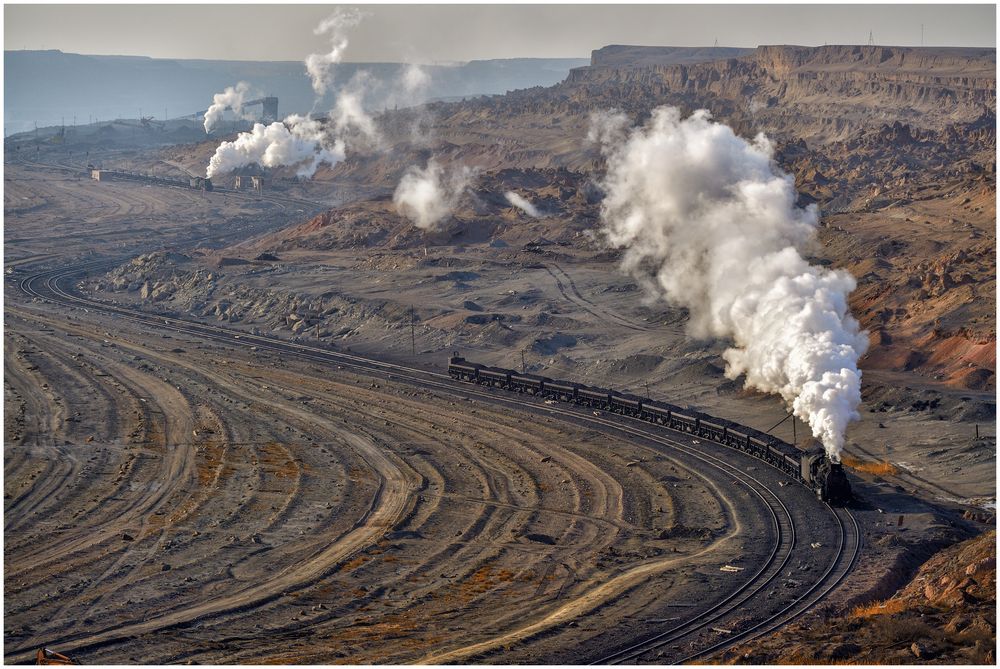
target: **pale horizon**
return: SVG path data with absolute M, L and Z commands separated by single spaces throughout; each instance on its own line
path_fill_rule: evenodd
M 748 48 L 773 44 L 820 46 L 824 44 L 867 44 L 870 32 L 875 45 L 904 46 L 995 48 L 995 5 L 468 5 L 349 5 L 365 11 L 367 17 L 352 31 L 343 62 L 401 62 L 444 63 L 507 58 L 588 58 L 592 50 L 611 44 L 690 47 L 720 46 Z M 333 11 L 336 5 L 5 5 L 4 50 L 55 50 L 86 55 L 134 56 L 155 58 L 254 61 L 297 61 L 328 46 L 324 38 L 313 33 L 314 26 Z

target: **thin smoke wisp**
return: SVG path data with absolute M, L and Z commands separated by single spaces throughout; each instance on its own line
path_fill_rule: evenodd
M 347 85 L 338 92 L 336 101 L 330 115 L 336 131 L 349 146 L 380 146 L 382 139 L 374 118 L 365 110 L 364 102 L 367 91 L 377 85 L 372 76 L 365 70 L 354 75 Z
M 311 54 L 305 58 L 306 70 L 310 78 L 314 92 L 318 96 L 324 95 L 333 81 L 334 66 L 341 61 L 349 43 L 347 35 L 348 31 L 359 24 L 365 16 L 357 9 L 350 9 L 338 8 L 335 12 L 321 22 L 313 32 L 317 35 L 329 35 L 330 49 L 327 53 Z
M 624 115 L 606 114 L 595 118 L 591 137 L 598 141 L 607 160 L 607 172 L 603 181 L 602 232 L 610 246 L 625 249 L 621 266 L 661 298 L 689 310 L 691 335 L 729 340 L 733 344 L 725 352 L 727 378 L 745 377 L 745 386 L 780 395 L 796 416 L 808 424 L 833 461 L 839 461 L 848 423 L 859 418 L 861 372 L 857 363 L 868 347 L 867 335 L 849 312 L 848 297 L 857 284 L 848 272 L 810 265 L 801 254 L 814 240 L 819 215 L 815 206 L 798 207 L 793 178 L 774 165 L 772 144 L 762 133 L 750 142 L 737 136 L 728 126 L 714 122 L 704 109 L 684 119 L 675 107 L 656 108 L 646 125 L 630 129 Z

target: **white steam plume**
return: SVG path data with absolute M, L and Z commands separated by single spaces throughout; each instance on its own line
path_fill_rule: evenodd
M 241 81 L 234 87 L 228 87 L 221 93 L 214 94 L 213 103 L 206 111 L 204 115 L 204 127 L 207 134 L 222 120 L 226 109 L 232 109 L 236 114 L 241 115 L 244 100 L 250 89 L 249 83 Z
M 602 207 L 603 232 L 612 246 L 625 249 L 622 268 L 643 279 L 669 302 L 689 309 L 691 334 L 731 339 L 734 345 L 724 353 L 728 378 L 746 377 L 746 386 L 781 395 L 797 417 L 807 423 L 833 460 L 838 462 L 848 423 L 859 418 L 861 372 L 856 361 L 867 350 L 868 338 L 848 311 L 848 295 L 857 285 L 850 273 L 808 265 L 799 252 L 814 239 L 818 218 L 816 207 L 798 208 L 793 178 L 773 164 L 773 146 L 762 133 L 750 142 L 736 136 L 729 127 L 711 121 L 709 112 L 701 110 L 684 120 L 676 108 L 657 108 L 645 126 L 626 132 L 622 115 L 597 118 L 592 136 L 601 141 L 608 168 L 603 184 L 606 194 Z
M 206 173 L 209 178 L 255 163 L 267 167 L 298 165 L 298 176 L 311 177 L 321 163 L 335 164 L 344 158 L 345 147 L 342 140 L 326 136 L 319 122 L 310 118 L 293 115 L 280 122 L 276 122 L 266 125 L 256 122 L 250 132 L 241 132 L 235 140 L 222 142 L 211 159 Z
M 432 159 L 428 163 L 427 168 L 412 167 L 404 174 L 394 193 L 393 200 L 399 213 L 409 219 L 419 228 L 430 231 L 438 229 L 441 222 L 454 211 L 462 194 L 471 179 L 472 171 L 465 167 L 453 170 L 447 174 L 441 166 Z
M 325 94 L 333 78 L 333 66 L 340 62 L 348 45 L 347 33 L 349 29 L 358 25 L 364 16 L 359 10 L 338 8 L 335 12 L 321 22 L 313 32 L 317 35 L 329 34 L 331 48 L 329 52 L 321 54 L 310 54 L 305 60 L 306 69 L 311 80 L 313 89 L 317 96 L 321 96 Z
M 348 144 L 352 146 L 359 143 L 377 146 L 381 143 L 381 137 L 374 120 L 367 112 L 364 107 L 364 99 L 367 91 L 373 88 L 376 84 L 372 76 L 366 71 L 360 71 L 354 75 L 348 84 L 338 93 L 336 102 L 331 114 L 335 129 L 339 136 L 344 137 Z
M 507 191 L 504 196 L 510 204 L 519 209 L 532 218 L 537 218 L 541 217 L 541 214 L 537 208 L 528 200 L 516 192 L 511 191 Z
M 401 84 L 405 95 L 411 99 L 415 99 L 431 84 L 431 77 L 420 65 L 411 63 L 407 65 L 401 76 Z

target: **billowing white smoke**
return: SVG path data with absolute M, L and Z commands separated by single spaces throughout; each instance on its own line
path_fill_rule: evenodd
M 672 303 L 689 309 L 691 334 L 731 339 L 734 345 L 724 353 L 729 378 L 746 375 L 746 386 L 780 394 L 797 417 L 807 423 L 835 462 L 839 459 L 848 422 L 858 419 L 861 374 L 856 363 L 867 349 L 868 339 L 848 310 L 848 297 L 856 282 L 848 273 L 809 265 L 799 252 L 813 240 L 819 216 L 815 207 L 797 208 L 794 180 L 774 165 L 772 143 L 761 133 L 751 143 L 736 136 L 729 127 L 711 121 L 709 112 L 701 110 L 684 120 L 676 108 L 662 107 L 654 111 L 646 126 L 626 131 L 627 122 L 621 115 L 596 118 L 592 137 L 600 141 L 607 160 L 606 197 L 602 206 L 603 231 L 612 246 L 625 249 L 622 266 Z
M 511 191 L 507 191 L 504 196 L 511 205 L 519 209 L 532 218 L 538 218 L 542 215 L 537 208 L 529 201 L 518 193 Z
M 310 118 L 293 115 L 280 122 L 276 122 L 266 125 L 257 122 L 249 132 L 241 132 L 235 140 L 222 142 L 211 159 L 206 173 L 210 178 L 217 174 L 224 174 L 248 165 L 257 164 L 267 167 L 291 165 L 298 166 L 298 176 L 311 177 L 321 163 L 335 164 L 344 158 L 344 145 L 342 139 L 326 137 L 319 122 Z
M 333 76 L 333 66 L 340 62 L 348 45 L 347 31 L 356 26 L 362 21 L 363 15 L 359 10 L 338 8 L 334 13 L 320 23 L 314 31 L 316 35 L 329 35 L 330 43 L 330 51 L 322 54 L 310 54 L 305 60 L 306 69 L 311 81 L 314 92 L 319 96 L 324 95 L 332 82 Z
M 409 219 L 419 228 L 430 231 L 436 230 L 442 221 L 454 211 L 462 194 L 468 185 L 473 172 L 465 167 L 454 169 L 447 173 L 436 161 L 430 160 L 426 168 L 412 167 L 404 174 L 394 193 L 393 200 L 399 213 Z
M 232 109 L 236 114 L 241 115 L 244 100 L 250 89 L 249 84 L 241 81 L 234 87 L 228 87 L 221 93 L 214 94 L 213 103 L 206 111 L 204 117 L 204 127 L 206 132 L 211 132 L 214 127 L 223 119 L 224 113 L 227 109 Z

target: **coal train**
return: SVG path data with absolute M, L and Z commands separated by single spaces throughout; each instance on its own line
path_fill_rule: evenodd
M 765 462 L 812 489 L 820 499 L 831 504 L 844 504 L 851 499 L 851 489 L 841 464 L 832 462 L 819 445 L 805 452 L 770 435 L 692 410 L 604 388 L 589 386 L 470 362 L 456 355 L 449 359 L 448 372 L 453 379 L 540 397 L 631 417 L 718 443 L 746 453 Z

